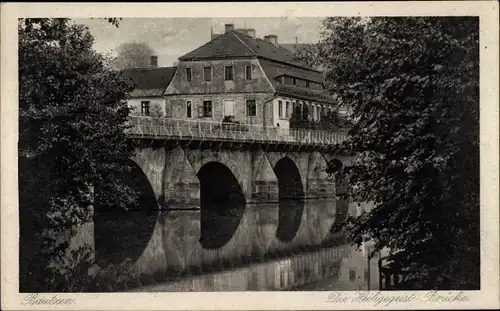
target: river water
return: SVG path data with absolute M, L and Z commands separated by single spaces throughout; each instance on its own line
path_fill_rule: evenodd
M 269 258 L 285 257 L 293 253 L 302 252 L 317 247 L 339 244 L 339 234 L 333 230 L 334 225 L 346 217 L 349 212 L 353 212 L 353 207 L 344 200 L 322 199 L 320 200 L 283 200 L 278 203 L 254 204 L 237 203 L 203 204 L 199 210 L 176 210 L 158 211 L 152 210 L 111 212 L 95 211 L 94 220 L 94 244 L 97 264 L 118 263 L 128 258 L 135 262 L 141 272 L 147 274 L 157 274 L 178 275 L 187 272 L 209 271 L 215 268 L 234 267 Z

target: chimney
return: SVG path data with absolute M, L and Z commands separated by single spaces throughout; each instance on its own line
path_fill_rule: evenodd
M 271 34 L 264 37 L 265 42 L 266 41 L 274 45 L 274 46 L 278 46 L 278 37 L 275 35 L 273 34 Z
M 235 30 L 250 37 L 255 38 L 255 33 L 256 35 L 255 29 L 251 28 L 240 28 Z
M 246 34 L 251 37 L 254 38 L 256 38 L 256 34 L 255 29 L 251 28 L 247 29 L 246 30 Z
M 234 30 L 234 24 L 225 24 L 225 32 L 227 32 L 231 30 Z
M 158 66 L 158 57 L 153 55 L 153 56 L 150 57 L 150 67 L 155 68 L 159 67 Z

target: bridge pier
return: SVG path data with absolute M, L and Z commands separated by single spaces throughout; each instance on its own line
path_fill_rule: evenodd
M 252 171 L 251 186 L 251 197 L 249 203 L 278 202 L 278 180 L 268 159 L 263 151 L 260 150 L 252 152 L 252 162 L 251 167 Z
M 308 158 L 307 177 L 306 198 L 330 198 L 335 197 L 335 182 L 333 177 L 329 177 L 325 170 L 327 166 L 327 162 L 324 157 L 320 152 L 310 152 Z
M 169 209 L 195 209 L 199 208 L 200 192 L 200 183 L 195 171 L 188 159 L 184 150 L 181 146 L 178 145 L 171 150 L 165 149 L 166 154 L 164 183 L 164 189 L 165 203 L 164 208 Z
M 164 148 L 155 148 L 152 146 L 143 146 L 136 149 L 135 157 L 132 159 L 142 170 L 145 175 L 146 175 L 153 190 L 160 208 L 164 199 L 164 192 L 163 188 L 164 184 L 164 179 L 165 163 L 166 153 Z

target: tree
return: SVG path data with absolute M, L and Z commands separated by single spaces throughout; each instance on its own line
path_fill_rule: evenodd
M 146 43 L 142 42 L 128 42 L 118 45 L 117 51 L 118 55 L 113 61 L 113 68 L 118 70 L 134 68 L 148 68 L 152 66 L 150 62 L 151 56 L 155 54 L 154 50 Z
M 302 110 L 298 105 L 294 110 L 290 118 L 290 128 L 313 129 L 318 130 L 333 131 L 346 130 L 349 126 L 349 122 L 345 118 L 341 117 L 338 111 L 328 111 L 321 115 L 319 121 L 315 121 L 311 119 L 309 115 L 307 105 Z
M 160 118 L 164 117 L 164 111 L 162 106 L 160 105 L 162 104 L 154 103 L 151 108 L 151 116 L 153 117 Z
M 295 60 L 309 67 L 314 69 L 319 70 L 323 69 L 320 57 L 319 56 L 319 44 L 294 44 L 294 60 Z
M 353 155 L 354 164 L 337 173 L 348 181 L 350 198 L 359 202 L 374 202 L 374 208 L 357 218 L 349 218 L 342 229 L 355 244 L 370 240 L 375 241 L 375 250 L 390 249 L 393 269 L 412 271 L 416 281 L 410 287 L 428 289 L 479 289 L 479 44 L 479 20 L 475 17 L 413 17 L 395 18 L 379 17 L 366 20 L 355 18 L 326 18 L 323 23 L 324 32 L 318 46 L 318 60 L 326 70 L 326 86 L 330 93 L 338 95 L 350 113 L 350 138 L 338 149 Z
M 134 203 L 137 193 L 121 182 L 131 168 L 129 158 L 133 155 L 134 145 L 126 136 L 127 122 L 130 111 L 124 100 L 132 89 L 118 74 L 107 65 L 109 61 L 92 49 L 93 38 L 86 27 L 69 23 L 69 19 L 22 19 L 18 23 L 19 46 L 19 171 L 20 241 L 20 288 L 25 290 L 46 291 L 50 283 L 55 287 L 48 290 L 64 290 L 62 281 L 70 282 L 67 271 L 62 268 L 58 270 L 59 276 L 52 274 L 53 270 L 47 268 L 68 250 L 68 242 L 57 239 L 67 231 L 73 232 L 81 224 L 90 220 L 95 203 L 114 205 L 124 208 Z

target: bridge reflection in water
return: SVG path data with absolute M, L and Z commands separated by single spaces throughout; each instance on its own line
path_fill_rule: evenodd
M 324 243 L 335 235 L 330 230 L 338 214 L 345 215 L 346 211 L 337 212 L 335 201 L 331 200 L 291 201 L 281 201 L 277 204 L 254 204 L 246 205 L 242 203 L 230 205 L 212 203 L 204 206 L 199 210 L 181 210 L 163 211 L 159 214 L 145 211 L 129 211 L 106 213 L 96 213 L 94 223 L 96 258 L 97 262 L 117 262 L 129 258 L 135 261 L 140 271 L 147 274 L 155 274 L 160 273 L 173 276 L 189 272 L 229 268 L 271 257 L 282 256 Z M 347 204 L 336 204 L 342 206 L 347 210 Z

